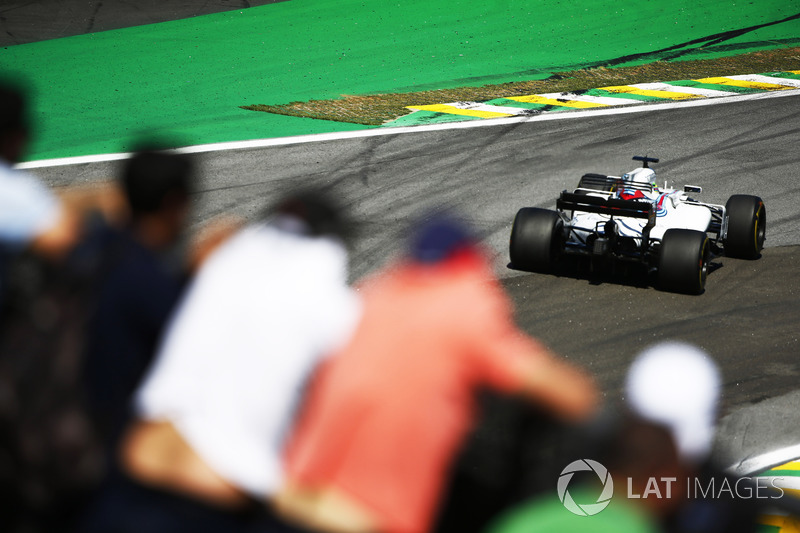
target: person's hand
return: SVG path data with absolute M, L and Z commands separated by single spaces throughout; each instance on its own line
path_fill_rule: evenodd
M 231 215 L 222 215 L 204 223 L 200 229 L 193 236 L 190 242 L 188 256 L 189 270 L 192 272 L 196 271 L 215 249 L 243 226 L 244 222 L 242 219 Z
M 80 217 L 84 217 L 91 212 L 98 213 L 111 225 L 120 226 L 126 221 L 129 215 L 129 209 L 123 192 L 114 181 L 102 181 L 83 185 L 72 185 L 54 190 L 66 207 Z

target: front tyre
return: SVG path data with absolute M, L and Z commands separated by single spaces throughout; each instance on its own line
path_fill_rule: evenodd
M 707 275 L 710 252 L 710 242 L 706 233 L 700 231 L 684 229 L 668 229 L 661 240 L 658 271 L 659 286 L 664 290 L 692 294 L 700 294 L 704 291 Z
M 766 210 L 762 199 L 756 196 L 744 195 L 732 195 L 726 203 L 727 229 L 727 234 L 723 242 L 724 251 L 727 256 L 746 259 L 755 259 L 759 257 L 764 244 L 766 227 Z
M 563 221 L 557 212 L 538 208 L 523 208 L 518 211 L 513 223 L 510 240 L 510 259 L 513 266 L 519 269 L 540 272 L 545 272 L 551 269 L 563 250 Z

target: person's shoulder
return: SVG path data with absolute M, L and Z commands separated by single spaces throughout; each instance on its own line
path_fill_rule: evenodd
M 55 200 L 56 196 L 54 192 L 42 181 L 35 175 L 25 170 L 15 169 L 3 161 L 0 161 L 0 191 L 13 191 L 19 194 L 25 193 L 31 195 L 35 194 Z
M 35 176 L 23 171 L 15 170 L 3 163 L 0 167 L 0 205 L 2 205 L 2 212 L 0 216 L 17 220 L 53 218 L 60 207 L 59 199 L 50 189 Z

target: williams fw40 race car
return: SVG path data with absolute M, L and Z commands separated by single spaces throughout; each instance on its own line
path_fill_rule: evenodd
M 657 187 L 655 171 L 648 166 L 659 159 L 634 155 L 633 160 L 642 162 L 642 166 L 620 176 L 585 173 L 574 192 L 563 191 L 557 200 L 556 210 L 526 207 L 519 210 L 514 220 L 510 240 L 510 258 L 513 268 L 544 273 L 552 269 L 562 254 L 584 255 L 593 259 L 593 264 L 600 262 L 633 262 L 642 264 L 657 275 L 657 284 L 664 290 L 700 295 L 704 291 L 709 262 L 713 257 L 723 255 L 754 260 L 759 257 L 765 240 L 766 210 L 761 198 L 749 195 L 732 195 L 724 206 L 700 202 L 688 195 L 702 193 L 701 187 L 688 185 L 681 190 Z

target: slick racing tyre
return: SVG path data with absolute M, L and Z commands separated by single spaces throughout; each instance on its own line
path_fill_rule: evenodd
M 727 234 L 723 242 L 724 251 L 727 256 L 748 259 L 754 259 L 759 257 L 764 244 L 766 227 L 766 210 L 762 199 L 756 196 L 744 195 L 732 195 L 726 203 L 727 229 Z
M 518 211 L 513 223 L 510 240 L 510 258 L 512 265 L 516 268 L 529 271 L 544 272 L 549 271 L 560 256 L 564 246 L 563 233 L 563 221 L 557 212 L 538 208 L 523 208 Z
M 661 242 L 658 269 L 658 277 L 660 288 L 668 291 L 692 294 L 699 294 L 704 291 L 710 254 L 710 242 L 706 233 L 700 231 L 684 229 L 670 229 L 665 232 Z

